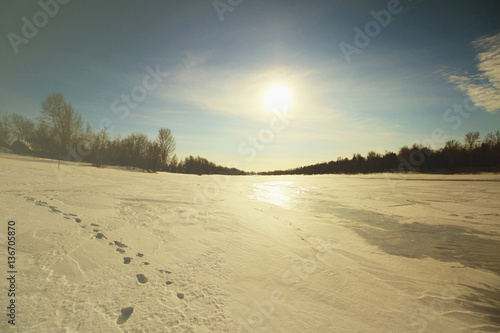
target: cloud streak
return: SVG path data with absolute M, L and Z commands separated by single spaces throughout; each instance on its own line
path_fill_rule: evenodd
M 310 121 L 330 119 L 335 115 L 333 107 L 323 100 L 327 90 L 314 80 L 320 71 L 309 70 L 265 67 L 258 70 L 227 68 L 211 64 L 210 56 L 191 54 L 183 61 L 184 68 L 172 74 L 171 81 L 164 89 L 158 91 L 158 97 L 165 101 L 191 105 L 209 112 L 214 115 L 237 118 L 266 124 L 272 115 L 264 109 L 263 98 L 267 89 L 276 84 L 286 85 L 292 92 L 292 106 L 290 113 L 297 113 L 306 112 Z
M 477 39 L 473 42 L 473 46 L 478 52 L 476 57 L 479 62 L 477 68 L 479 73 L 475 75 L 463 74 L 448 74 L 447 76 L 450 82 L 454 83 L 458 89 L 462 91 L 468 95 L 476 106 L 483 107 L 487 112 L 494 113 L 500 111 L 500 32 L 499 34 L 488 36 L 483 36 Z

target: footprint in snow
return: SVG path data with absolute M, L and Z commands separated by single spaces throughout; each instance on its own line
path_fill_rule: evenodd
M 118 241 L 114 241 L 114 244 L 118 246 L 119 247 L 126 247 L 124 248 L 129 247 L 123 243 L 122 243 Z
M 107 239 L 107 238 L 104 234 L 100 233 L 97 233 L 96 236 L 97 239 Z
M 171 274 L 171 272 L 169 271 L 160 269 L 159 271 L 160 273 Z
M 134 308 L 132 307 L 121 308 L 121 314 L 117 320 L 116 324 L 121 325 L 127 321 L 133 312 Z
M 144 275 L 142 274 L 138 274 L 136 275 L 138 282 L 143 284 L 148 282 L 148 278 Z

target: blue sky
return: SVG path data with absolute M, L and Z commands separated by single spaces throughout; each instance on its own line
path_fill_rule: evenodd
M 397 151 L 401 146 L 423 141 L 437 149 L 443 146 L 443 138 L 462 140 L 466 132 L 478 130 L 483 135 L 500 128 L 500 55 L 500 4 L 496 1 L 330 1 L 221 0 L 215 3 L 210 0 L 160 1 L 114 1 L 40 0 L 47 10 L 39 2 L 6 0 L 0 3 L 0 111 L 20 114 L 32 118 L 38 116 L 41 102 L 51 93 L 61 92 L 97 131 L 106 123 L 113 134 L 145 133 L 153 139 L 161 127 L 169 127 L 177 140 L 177 156 L 200 155 L 223 165 L 233 164 L 245 170 L 284 169 L 351 156 L 355 153 Z M 292 107 L 279 119 L 263 107 L 262 99 L 267 89 L 276 84 L 286 85 L 292 92 Z M 355 46 L 356 26 L 371 40 L 346 58 L 342 45 Z M 372 12 L 392 14 L 377 24 Z M 26 21 L 39 24 L 35 33 L 24 26 Z M 127 105 L 121 95 L 137 96 Z M 161 72 L 156 82 L 150 71 Z

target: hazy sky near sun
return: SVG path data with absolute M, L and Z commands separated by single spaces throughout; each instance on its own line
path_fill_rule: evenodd
M 462 140 L 466 132 L 478 130 L 483 135 L 500 128 L 500 5 L 499 1 L 432 1 L 428 0 L 374 1 L 324 1 L 220 0 L 214 4 L 211 0 L 157 1 L 110 0 L 106 1 L 59 0 L 56 14 L 55 0 L 25 1 L 4 0 L 0 4 L 0 110 L 33 118 L 38 116 L 41 102 L 51 93 L 61 92 L 97 131 L 106 123 L 113 134 L 144 133 L 154 139 L 159 128 L 170 127 L 176 139 L 178 156 L 199 155 L 220 164 L 235 163 L 244 170 L 253 171 L 290 168 L 374 151 L 392 150 L 421 141 L 437 149 L 443 146 L 442 138 Z M 262 107 L 266 89 L 276 84 L 286 85 L 292 92 L 292 106 L 281 120 Z M 441 129 L 441 135 L 432 137 L 434 129 Z

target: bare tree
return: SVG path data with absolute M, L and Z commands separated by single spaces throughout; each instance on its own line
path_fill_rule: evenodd
M 52 138 L 52 134 L 51 134 L 49 126 L 43 122 L 38 122 L 36 125 L 34 132 L 34 137 L 39 140 L 48 140 Z
M 9 126 L 12 134 L 19 140 L 24 140 L 28 138 L 32 138 L 35 133 L 35 123 L 29 119 L 17 114 L 12 114 L 10 118 Z
M 493 147 L 500 144 L 500 130 L 495 131 L 497 132 L 491 132 L 485 137 L 484 142 L 487 146 L 492 147 Z
M 168 171 L 173 172 L 177 172 L 177 168 L 179 163 L 178 164 L 178 159 L 176 154 L 174 154 L 172 158 L 170 160 L 168 167 Z
M 458 151 L 462 148 L 461 143 L 453 139 L 448 141 L 447 141 L 444 148 L 445 150 L 454 151 Z
M 376 172 L 380 170 L 381 166 L 381 156 L 380 154 L 373 151 L 369 151 L 367 154 L 366 160 L 368 169 L 368 171 L 372 172 Z
M 66 102 L 64 96 L 60 93 L 55 93 L 48 96 L 45 101 L 42 102 L 41 107 L 41 121 L 45 123 L 55 134 L 57 140 L 63 149 L 71 148 L 75 143 L 77 136 L 82 132 L 83 122 L 81 115 L 71 106 L 71 104 Z
M 165 170 L 170 160 L 171 156 L 175 150 L 176 144 L 175 139 L 171 132 L 169 128 L 161 128 L 158 134 L 157 141 L 159 149 L 160 157 L 160 169 Z
M 142 168 L 145 168 L 146 160 L 147 156 L 148 148 L 150 142 L 148 138 L 145 134 L 139 133 L 132 133 L 126 137 L 120 142 L 120 146 L 125 155 L 123 163 L 126 165 L 130 165 Z
M 11 142 L 11 133 L 9 123 L 9 118 L 8 114 L 2 114 L 0 111 L 0 144 L 9 145 Z
M 480 137 L 480 133 L 476 131 L 477 132 L 470 132 L 466 134 L 465 138 L 465 142 L 468 147 L 469 150 L 471 150 L 474 148 L 475 144 L 479 139 Z
M 150 170 L 154 172 L 156 172 L 162 167 L 160 163 L 160 150 L 159 146 L 157 142 L 153 142 L 149 144 L 147 148 L 147 152 L 148 170 Z
M 366 158 L 369 159 L 373 159 L 380 158 L 381 156 L 380 154 L 373 151 L 369 151 Z
M 93 138 L 92 151 L 94 155 L 94 161 L 93 161 L 96 166 L 101 166 L 109 162 L 108 156 L 107 152 L 110 140 L 108 133 L 108 128 L 105 126 L 102 130 L 95 134 Z

